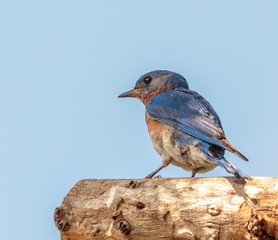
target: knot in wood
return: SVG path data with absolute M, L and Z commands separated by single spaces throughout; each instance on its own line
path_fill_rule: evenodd
M 116 211 L 115 211 L 112 217 L 115 221 L 118 217 L 122 217 L 122 211 L 120 210 Z
M 139 186 L 140 183 L 136 181 L 131 180 L 129 183 L 129 187 L 131 188 L 135 188 Z
M 70 225 L 65 218 L 65 216 L 64 209 L 62 207 L 58 207 L 55 209 L 54 216 L 54 220 L 55 224 L 59 231 L 65 232 L 69 230 L 70 226 Z
M 208 213 L 212 216 L 217 216 L 221 213 L 222 205 L 219 205 L 215 203 L 211 203 L 213 204 L 209 204 L 207 209 Z
M 145 208 L 145 204 L 139 201 L 138 203 L 137 201 L 136 207 L 141 210 L 141 209 Z
M 247 224 L 247 229 L 251 235 L 258 237 L 264 237 L 264 239 L 269 239 L 267 238 L 265 237 L 269 235 L 266 234 L 267 226 L 267 222 L 262 216 L 254 215 L 254 213 L 251 217 L 251 218 Z M 270 239 L 272 238 L 268 238 Z
M 131 231 L 131 226 L 128 221 L 127 221 L 123 219 L 119 221 L 118 224 L 118 228 L 121 232 L 122 234 L 126 236 L 130 235 Z

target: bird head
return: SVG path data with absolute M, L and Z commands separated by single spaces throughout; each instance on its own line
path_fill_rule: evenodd
M 134 97 L 139 99 L 146 105 L 151 98 L 161 93 L 162 92 L 175 90 L 182 89 L 188 89 L 189 87 L 187 82 L 185 78 L 179 74 L 174 72 L 163 70 L 157 70 L 145 74 L 139 78 L 135 85 L 134 89 L 129 91 L 125 92 L 118 96 L 119 98 L 126 97 Z

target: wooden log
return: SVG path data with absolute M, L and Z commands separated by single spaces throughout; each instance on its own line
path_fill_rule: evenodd
M 222 240 L 253 239 L 278 239 L 278 178 L 268 177 L 256 177 L 251 181 L 246 182 L 232 177 L 220 177 L 218 178 L 192 178 L 166 179 L 162 178 L 127 180 L 111 179 L 99 180 L 93 179 L 79 181 L 70 191 L 65 198 L 61 206 L 56 209 L 54 214 L 55 224 L 60 231 L 62 240 L 119 239 L 147 240 L 169 239 L 208 240 L 218 239 Z

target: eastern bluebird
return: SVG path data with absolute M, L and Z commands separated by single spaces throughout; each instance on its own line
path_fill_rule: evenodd
M 220 120 L 217 114 L 210 104 L 201 95 L 194 91 L 190 90 L 187 82 L 185 78 L 179 74 L 170 71 L 162 70 L 157 70 L 148 73 L 140 77 L 133 89 L 122 94 L 118 97 L 132 97 L 139 98 L 146 107 L 145 116 L 149 134 L 156 150 L 162 156 L 162 165 L 156 170 L 146 177 L 151 178 L 162 169 L 171 163 L 184 169 L 192 172 L 192 178 L 197 173 L 204 173 L 212 170 L 219 165 L 227 171 L 240 178 L 252 179 L 248 175 L 229 162 L 224 156 L 225 149 L 231 152 L 248 162 L 248 159 L 229 143 L 225 136 Z

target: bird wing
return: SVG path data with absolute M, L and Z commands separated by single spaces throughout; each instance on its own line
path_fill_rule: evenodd
M 147 113 L 149 117 L 157 120 L 163 123 L 173 127 L 197 138 L 225 149 L 234 153 L 243 159 L 249 161 L 246 157 L 237 151 L 227 140 L 219 118 L 217 114 L 210 104 L 199 94 L 191 90 L 175 90 L 173 91 L 163 92 L 151 99 L 146 106 Z

